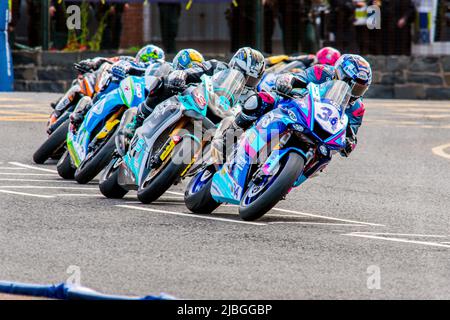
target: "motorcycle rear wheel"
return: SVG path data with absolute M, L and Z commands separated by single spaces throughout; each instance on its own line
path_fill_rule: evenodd
M 264 185 L 258 190 L 258 186 L 251 182 L 244 194 L 241 200 L 239 208 L 239 214 L 242 219 L 248 221 L 255 220 L 261 217 L 276 205 L 289 191 L 303 170 L 304 166 L 304 160 L 298 153 L 291 152 L 284 157 L 279 169 L 277 173 Z

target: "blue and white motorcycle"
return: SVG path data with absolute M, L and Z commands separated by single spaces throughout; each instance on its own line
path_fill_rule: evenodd
M 144 101 L 147 95 L 146 88 L 158 76 L 164 75 L 166 68 L 160 68 L 156 63 L 153 67 L 154 73 L 147 73 L 145 77 L 129 76 L 122 80 L 118 88 L 113 90 L 96 101 L 86 114 L 83 123 L 77 128 L 69 127 L 67 138 L 67 151 L 60 160 L 57 165 L 58 172 L 60 176 L 66 179 L 70 179 L 74 177 L 77 182 L 84 184 L 92 180 L 111 160 L 115 147 L 115 140 L 114 138 L 123 115 L 129 108 L 134 108 Z M 88 97 L 83 97 L 77 105 L 75 112 L 82 113 L 82 109 L 90 107 L 92 100 Z
M 138 199 L 144 203 L 149 203 L 157 199 L 174 184 L 184 178 L 202 154 L 204 146 L 215 132 L 216 126 L 223 118 L 233 115 L 232 109 L 237 103 L 245 84 L 245 77 L 239 71 L 228 69 L 219 72 L 211 77 L 204 75 L 201 84 L 189 86 L 181 93 L 168 99 L 157 106 L 153 112 L 136 132 L 128 147 L 123 143 L 118 142 L 119 156 L 111 161 L 100 176 L 100 189 L 103 195 L 110 198 L 121 198 L 130 190 L 137 190 Z
M 335 80 L 320 85 L 310 84 L 306 96 L 303 92 L 281 98 L 276 108 L 265 115 L 243 134 L 228 156 L 225 165 L 207 165 L 192 178 L 185 190 L 185 203 L 188 209 L 195 213 L 210 213 L 222 203 L 238 204 L 240 217 L 245 220 L 254 220 L 260 218 L 288 194 L 292 188 L 300 185 L 315 173 L 324 168 L 331 159 L 332 152 L 342 149 L 345 145 L 345 139 L 348 120 L 345 111 L 350 95 L 350 87 L 344 82 Z

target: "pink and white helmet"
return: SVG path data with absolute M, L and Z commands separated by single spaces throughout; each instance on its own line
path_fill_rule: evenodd
M 337 60 L 341 57 L 341 53 L 336 49 L 331 47 L 325 47 L 321 49 L 316 53 L 316 56 L 319 64 L 334 66 Z

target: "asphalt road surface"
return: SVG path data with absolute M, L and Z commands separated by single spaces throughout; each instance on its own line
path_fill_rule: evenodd
M 132 192 L 123 201 L 102 198 L 95 181 L 87 186 L 63 180 L 56 173 L 55 162 L 44 165 L 33 165 L 31 158 L 36 148 L 46 137 L 44 126 L 50 110 L 49 103 L 59 96 L 54 94 L 13 93 L 0 95 L 0 279 L 39 283 L 58 283 L 80 274 L 81 284 L 106 293 L 137 295 L 155 294 L 164 292 L 180 298 L 209 299 L 329 299 L 392 299 L 450 299 L 450 102 L 367 100 L 366 118 L 360 132 L 358 149 L 347 159 L 336 157 L 324 173 L 294 190 L 268 214 L 253 224 L 240 221 L 235 207 L 222 205 L 213 215 L 197 216 L 189 214 L 182 201 L 183 185 L 175 186 L 153 205 L 141 205 Z

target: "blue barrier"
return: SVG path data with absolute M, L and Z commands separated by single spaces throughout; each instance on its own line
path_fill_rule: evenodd
M 161 294 L 158 296 L 151 295 L 142 297 L 137 297 L 103 294 L 88 288 L 64 283 L 53 285 L 40 285 L 12 282 L 4 281 L 0 281 L 0 293 L 41 297 L 64 300 L 174 300 L 175 298 L 166 294 Z
M 9 7 L 9 1 L 2 0 L 0 3 L 0 91 L 12 91 L 14 79 L 13 78 L 13 67 L 11 53 L 9 46 L 8 39 L 8 26 L 10 14 Z

